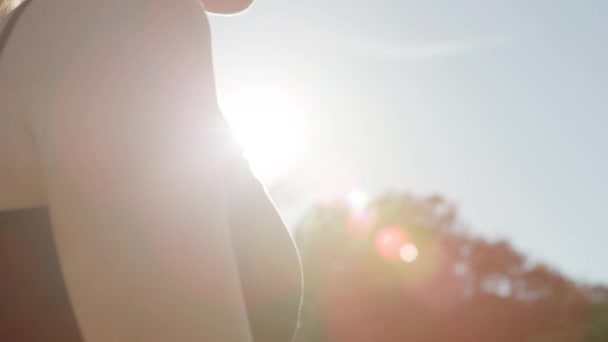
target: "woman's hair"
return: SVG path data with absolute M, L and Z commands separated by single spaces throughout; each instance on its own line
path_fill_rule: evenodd
M 17 7 L 20 2 L 20 0 L 0 0 L 0 19 L 4 18 L 4 17 L 16 7 Z

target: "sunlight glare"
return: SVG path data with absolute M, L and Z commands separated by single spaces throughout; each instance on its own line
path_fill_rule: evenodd
M 353 189 L 348 195 L 348 203 L 351 210 L 355 211 L 359 211 L 363 210 L 367 206 L 368 202 L 367 196 L 362 192 L 356 189 Z
M 286 93 L 278 89 L 267 87 L 251 87 L 227 94 L 225 103 L 222 107 L 225 115 L 231 126 L 237 140 L 244 148 L 244 155 L 249 162 L 253 173 L 262 180 L 274 180 L 297 162 L 302 157 L 305 139 L 306 131 L 302 116 L 298 111 L 298 104 Z

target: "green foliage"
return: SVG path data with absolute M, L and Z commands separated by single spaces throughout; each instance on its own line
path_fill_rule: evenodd
M 608 341 L 608 299 L 607 299 L 600 303 L 599 303 L 593 312 L 587 326 L 587 332 L 585 338 L 585 342 L 599 342 Z M 608 298 L 608 292 L 606 297 Z

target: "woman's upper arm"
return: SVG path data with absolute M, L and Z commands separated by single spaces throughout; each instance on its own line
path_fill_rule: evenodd
M 65 14 L 61 26 L 51 28 L 64 38 L 50 37 L 66 51 L 50 51 L 51 71 L 46 74 L 47 87 L 36 88 L 49 93 L 32 94 L 41 111 L 28 113 L 43 167 L 49 207 L 59 255 L 69 294 L 80 326 L 87 341 L 169 341 L 212 340 L 245 341 L 248 331 L 225 214 L 220 158 L 215 152 L 214 129 L 218 119 L 211 66 L 210 38 L 203 9 L 195 0 L 170 1 L 138 1 L 149 7 L 132 9 L 131 16 L 120 13 L 112 17 L 107 3 L 89 12 L 80 8 L 80 13 L 90 14 L 91 22 Z M 94 16 L 96 11 L 108 16 L 103 23 Z M 108 0 L 118 6 L 132 6 L 122 1 Z M 81 26 L 81 33 L 73 31 Z

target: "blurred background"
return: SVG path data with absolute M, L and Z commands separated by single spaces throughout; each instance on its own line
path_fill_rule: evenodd
M 260 0 L 242 17 L 211 17 L 217 81 L 221 105 L 234 130 L 256 175 L 263 181 L 297 241 L 303 261 L 306 291 L 300 341 L 608 341 L 608 209 L 608 144 L 606 139 L 608 74 L 604 61 L 608 59 L 608 3 L 597 1 L 463 1 Z

